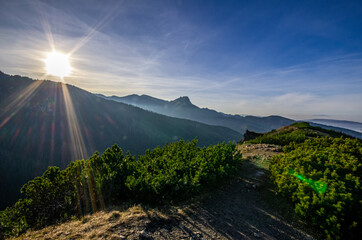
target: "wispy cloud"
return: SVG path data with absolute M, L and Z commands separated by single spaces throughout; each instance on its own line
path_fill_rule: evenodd
M 311 18 L 312 29 L 300 20 L 298 11 L 285 15 L 275 23 L 267 24 L 270 29 L 254 30 L 250 30 L 258 21 L 258 15 L 249 18 L 253 25 L 248 22 L 248 7 L 226 20 L 227 25 L 221 25 L 216 21 L 208 25 L 197 22 L 200 18 L 183 14 L 177 6 L 167 3 L 167 7 L 157 2 L 150 4 L 140 1 L 111 1 L 106 3 L 94 1 L 87 5 L 77 4 L 65 9 L 61 3 L 34 0 L 20 3 L 16 1 L 2 4 L 0 30 L 0 62 L 1 70 L 8 73 L 25 75 L 39 79 L 44 73 L 44 59 L 47 52 L 55 48 L 64 52 L 72 52 L 71 59 L 74 70 L 71 76 L 65 81 L 90 91 L 109 95 L 146 94 L 170 100 L 179 96 L 188 95 L 195 104 L 225 112 L 262 115 L 279 114 L 299 118 L 298 116 L 324 114 L 337 118 L 362 119 L 361 93 L 362 89 L 362 52 L 335 51 L 312 58 L 299 59 L 291 55 L 296 54 L 297 43 L 286 49 L 282 44 L 294 39 L 299 34 L 308 34 L 329 37 L 341 29 L 328 28 L 328 24 Z M 332 31 L 320 35 L 316 33 L 325 27 Z M 302 30 L 290 30 L 298 24 L 304 24 Z M 288 40 L 288 31 L 293 33 Z M 47 79 L 57 79 L 47 75 Z M 298 49 L 298 55 L 304 49 Z M 232 35 L 239 30 L 239 35 Z

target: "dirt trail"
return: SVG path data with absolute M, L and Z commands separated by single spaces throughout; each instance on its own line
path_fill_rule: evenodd
M 251 145 L 239 145 L 238 148 L 246 159 L 238 178 L 234 180 L 214 194 L 203 200 L 185 207 L 177 208 L 177 212 L 168 217 L 173 220 L 171 224 L 160 227 L 149 235 L 155 239 L 279 239 L 315 239 L 300 228 L 301 224 L 294 221 L 291 206 L 273 192 L 266 167 L 270 157 L 281 152 L 281 147 L 267 144 L 255 144 Z
M 264 181 L 268 181 L 265 172 L 256 167 L 251 162 L 246 162 L 241 177 L 222 189 L 216 194 L 202 201 L 180 209 L 173 217 L 174 221 L 172 228 L 165 231 L 161 228 L 151 234 L 154 239 L 242 239 L 315 239 L 302 230 L 298 229 L 291 219 L 288 206 L 282 209 L 282 206 L 287 203 L 280 203 L 280 197 L 276 196 L 269 188 L 269 184 Z

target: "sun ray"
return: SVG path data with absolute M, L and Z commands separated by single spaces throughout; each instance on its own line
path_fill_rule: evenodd
M 41 23 L 46 37 L 48 41 L 50 47 L 52 51 L 55 51 L 55 45 L 53 35 L 51 31 L 50 25 L 49 25 L 48 21 L 44 20 L 41 20 Z
M 83 137 L 78 119 L 74 109 L 73 103 L 66 84 L 60 84 L 62 85 L 62 89 L 64 100 L 65 105 L 66 115 L 69 131 L 71 143 L 71 146 L 74 148 L 72 153 L 73 155 L 73 160 L 79 159 L 83 159 L 87 157 L 88 157 L 87 151 Z
M 15 116 L 20 109 L 34 96 L 36 91 L 40 86 L 42 83 L 42 81 L 35 81 L 23 89 L 18 91 L 17 91 L 9 96 L 7 100 L 6 100 L 1 104 L 0 109 L 2 109 L 0 115 L 0 128 L 4 127 L 10 120 L 11 118 Z
M 119 1 L 117 4 L 113 5 L 110 11 L 93 27 L 91 29 L 75 46 L 69 53 L 69 55 L 71 55 L 78 50 L 91 39 L 92 39 L 94 35 L 95 35 L 108 23 L 118 14 L 118 10 L 123 3 L 122 1 Z
M 56 148 L 55 144 L 57 134 L 56 129 L 56 115 L 58 108 L 57 107 L 58 100 L 58 96 L 60 88 L 56 87 L 53 91 L 53 97 L 54 101 L 52 114 L 51 131 L 50 150 L 50 156 L 49 163 L 52 165 L 54 165 L 55 153 L 56 155 L 55 148 Z

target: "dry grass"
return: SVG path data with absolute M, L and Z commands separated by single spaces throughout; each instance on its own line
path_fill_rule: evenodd
M 269 144 L 242 144 L 237 146 L 237 148 L 244 158 L 253 162 L 253 164 L 260 168 L 267 169 L 268 169 L 271 157 L 277 154 L 281 154 L 282 152 L 282 147 L 277 145 Z
M 75 220 L 64 223 L 58 225 L 50 226 L 40 230 L 31 230 L 19 237 L 14 238 L 18 240 L 23 239 L 120 239 L 125 238 L 129 239 L 130 235 L 137 233 L 137 231 L 141 231 L 145 224 L 145 220 L 150 217 L 157 214 L 157 216 L 165 216 L 154 210 L 146 211 L 141 206 L 137 205 L 129 208 L 124 211 L 117 210 L 103 211 L 98 212 L 92 215 L 85 216 L 82 220 Z

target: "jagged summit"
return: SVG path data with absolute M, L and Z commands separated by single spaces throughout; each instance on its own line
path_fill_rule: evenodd
M 209 125 L 222 126 L 233 129 L 241 134 L 247 129 L 256 132 L 265 132 L 287 125 L 294 123 L 294 120 L 281 117 L 263 117 L 245 116 L 225 114 L 208 108 L 201 108 L 191 102 L 189 96 L 181 96 L 171 101 L 159 99 L 151 97 L 146 97 L 134 95 L 128 95 L 130 96 L 106 98 L 136 106 L 150 111 L 169 116 L 179 118 L 187 119 L 204 123 Z
M 170 101 L 171 103 L 176 104 L 188 105 L 192 105 L 192 104 L 188 96 L 182 96 L 172 101 Z
M 123 97 L 111 97 L 113 98 L 106 97 L 104 98 L 136 106 L 150 111 L 169 116 L 179 118 L 187 119 L 200 122 L 211 125 L 228 127 L 242 134 L 247 130 L 258 133 L 266 132 L 294 123 L 294 120 L 275 115 L 267 116 L 267 117 L 247 115 L 234 115 L 222 113 L 208 108 L 201 108 L 191 102 L 188 96 L 182 96 L 170 101 L 156 98 L 146 95 L 137 95 L 135 94 Z M 346 129 L 333 127 L 332 123 L 329 127 L 320 123 L 320 127 L 333 129 L 361 139 L 361 134 L 362 133 Z

